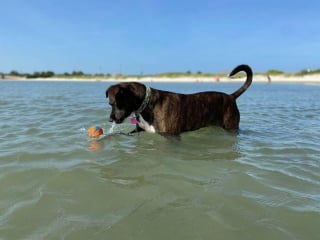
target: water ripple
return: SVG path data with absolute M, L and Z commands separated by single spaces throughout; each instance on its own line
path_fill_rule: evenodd
M 0 103 L 0 230 L 2 239 L 134 239 L 182 239 L 210 239 L 214 236 L 222 236 L 226 239 L 318 239 L 320 204 L 320 146 L 320 107 L 318 99 L 319 87 L 294 84 L 254 84 L 238 101 L 241 117 L 239 134 L 229 133 L 222 129 L 213 127 L 183 134 L 178 138 L 166 138 L 160 135 L 143 133 L 132 136 L 125 135 L 134 128 L 128 121 L 115 127 L 106 121 L 110 111 L 104 92 L 110 83 L 36 82 L 10 82 L 0 81 L 0 86 L 3 91 Z M 169 90 L 191 92 L 210 89 L 232 93 L 239 85 L 206 83 L 192 84 L 173 84 L 151 83 L 151 86 Z M 101 125 L 107 135 L 100 139 L 92 139 L 87 136 L 87 129 L 94 124 Z

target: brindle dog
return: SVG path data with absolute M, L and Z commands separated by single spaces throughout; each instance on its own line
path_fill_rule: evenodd
M 213 125 L 219 126 L 228 130 L 236 130 L 239 128 L 240 114 L 235 100 L 249 87 L 252 81 L 252 69 L 247 65 L 238 65 L 229 75 L 230 77 L 241 71 L 246 72 L 246 80 L 244 84 L 232 94 L 210 91 L 191 94 L 182 94 L 150 88 L 140 83 L 134 82 L 130 82 L 120 83 L 109 87 L 106 92 L 106 96 L 109 100 L 112 110 L 110 116 L 110 121 L 114 121 L 117 123 L 121 123 L 134 112 L 138 121 L 136 130 L 134 132 L 142 131 L 162 133 L 177 135 L 186 131 L 190 131 Z

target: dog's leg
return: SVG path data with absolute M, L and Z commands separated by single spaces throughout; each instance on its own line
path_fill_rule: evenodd
M 142 116 L 141 115 L 140 113 L 137 119 L 138 121 L 138 126 L 147 132 L 151 133 L 155 133 L 156 132 L 154 127 L 144 120 Z
M 167 133 L 159 133 L 160 135 L 164 137 L 168 140 L 173 143 L 179 143 L 181 140 L 181 136 L 179 135 L 175 135 Z
M 135 129 L 130 132 L 129 131 L 129 135 L 132 135 L 143 131 L 145 130 L 141 128 L 137 125 L 139 124 L 137 124 Z

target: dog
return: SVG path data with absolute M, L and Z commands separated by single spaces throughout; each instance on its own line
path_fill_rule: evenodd
M 112 108 L 110 115 L 109 121 L 118 123 L 121 123 L 134 112 L 138 121 L 136 128 L 133 132 L 138 132 L 142 131 L 174 135 L 178 135 L 183 132 L 195 130 L 205 127 L 212 126 L 219 126 L 227 130 L 239 130 L 240 114 L 236 102 L 237 98 L 246 91 L 251 84 L 253 75 L 251 68 L 247 65 L 242 64 L 232 70 L 228 77 L 230 77 L 243 70 L 246 74 L 246 81 L 240 88 L 231 94 L 220 92 L 209 91 L 190 94 L 182 94 L 150 88 L 138 82 L 124 82 L 110 86 L 106 91 L 106 95 Z

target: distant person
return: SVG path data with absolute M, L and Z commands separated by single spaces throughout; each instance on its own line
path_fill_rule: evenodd
M 269 74 L 267 75 L 268 83 L 271 83 L 271 78 Z

